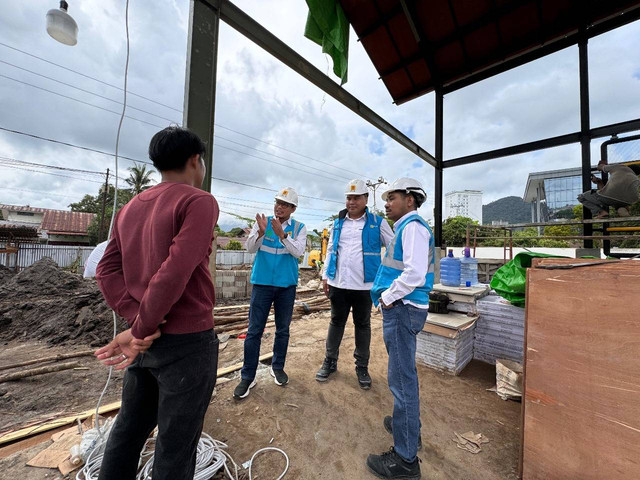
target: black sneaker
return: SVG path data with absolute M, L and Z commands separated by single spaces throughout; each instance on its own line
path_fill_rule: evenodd
M 337 360 L 328 358 L 326 356 L 320 369 L 316 375 L 316 380 L 320 382 L 326 382 L 329 376 L 333 373 L 337 371 Z
M 366 367 L 356 366 L 356 373 L 358 380 L 359 385 L 361 389 L 367 390 L 371 388 L 372 381 L 370 376 L 368 372 L 368 368 Z
M 241 381 L 235 389 L 233 394 L 234 398 L 239 399 L 243 399 L 247 397 L 250 393 L 250 389 L 254 387 L 256 383 L 255 379 L 251 380 L 246 379 L 242 379 Z
M 369 455 L 366 462 L 368 469 L 376 476 L 383 479 L 421 479 L 421 474 L 418 457 L 411 463 L 407 462 L 396 453 L 393 447 L 389 451 L 379 455 Z
M 386 416 L 383 421 L 384 426 L 386 431 L 390 434 L 393 434 L 393 430 L 392 417 L 390 416 Z M 419 436 L 417 449 L 420 450 L 422 449 L 422 443 L 421 436 Z
M 270 373 L 273 378 L 274 376 L 274 380 L 277 385 L 281 386 L 286 385 L 289 381 L 287 374 L 282 370 L 274 370 L 273 367 L 270 367 Z

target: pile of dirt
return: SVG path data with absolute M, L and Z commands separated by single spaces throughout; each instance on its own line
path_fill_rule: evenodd
M 0 285 L 1 285 L 7 282 L 14 276 L 15 272 L 7 267 L 1 264 L 0 265 Z
M 68 344 L 97 346 L 107 343 L 113 336 L 113 319 L 111 311 L 104 301 L 95 281 L 63 270 L 51 258 L 44 258 L 0 284 L 0 340 L 5 341 L 17 339 L 42 340 L 51 345 Z M 125 323 L 118 319 L 118 330 L 125 328 Z

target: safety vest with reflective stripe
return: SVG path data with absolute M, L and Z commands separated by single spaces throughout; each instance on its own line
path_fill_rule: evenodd
M 365 224 L 362 231 L 362 241 L 364 281 L 366 283 L 373 282 L 381 262 L 381 250 L 382 244 L 380 236 L 380 227 L 383 220 L 380 216 L 372 214 L 366 208 L 365 215 Z M 343 226 L 347 212 L 347 209 L 341 211 L 338 218 L 334 220 L 333 231 L 333 248 L 328 260 L 326 274 L 329 279 L 334 279 L 337 271 L 337 263 L 338 249 L 342 226 Z
M 402 239 L 403 231 L 407 224 L 413 221 L 418 221 L 428 230 L 430 235 L 428 249 L 429 247 L 429 266 L 428 271 L 425 277 L 425 283 L 421 286 L 417 287 L 408 295 L 402 299 L 419 304 L 426 305 L 430 302 L 428 296 L 433 287 L 435 266 L 434 255 L 434 241 L 432 232 L 426 221 L 420 215 L 416 214 L 409 217 L 400 224 L 395 224 L 395 235 L 390 244 L 382 261 L 371 290 L 371 296 L 375 305 L 378 306 L 379 300 L 383 292 L 389 288 L 395 279 L 401 275 L 404 269 Z
M 274 232 L 271 226 L 271 221 L 272 217 L 267 217 L 267 227 L 263 239 L 262 244 L 257 252 L 252 269 L 251 284 L 266 285 L 282 287 L 297 285 L 298 281 L 298 258 L 291 255 Z M 292 220 L 284 230 L 292 239 L 296 237 L 305 224 Z

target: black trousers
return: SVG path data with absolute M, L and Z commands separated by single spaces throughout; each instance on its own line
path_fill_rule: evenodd
M 357 366 L 367 367 L 369 362 L 371 333 L 370 321 L 372 302 L 369 290 L 357 290 L 341 289 L 329 285 L 329 297 L 331 304 L 331 317 L 326 344 L 326 358 L 338 360 L 339 349 L 343 336 L 345 327 L 349 313 L 352 312 L 355 330 L 355 362 Z
M 218 355 L 218 340 L 213 330 L 203 332 L 180 335 L 165 334 L 158 338 L 145 354 L 141 354 L 127 370 L 124 377 L 121 409 L 109 436 L 98 480 L 135 480 L 140 453 L 149 435 L 157 425 L 158 429 L 153 468 L 153 480 L 192 480 L 194 475 L 197 445 L 202 430 L 204 418 L 216 382 Z

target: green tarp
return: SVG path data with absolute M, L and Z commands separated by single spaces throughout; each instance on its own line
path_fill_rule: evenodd
M 309 39 L 322 46 L 322 51 L 330 55 L 333 61 L 333 73 L 341 79 L 341 85 L 347 82 L 349 34 L 349 24 L 342 8 L 337 0 L 306 0 L 309 10 L 304 35 Z
M 526 275 L 526 270 L 531 267 L 532 258 L 547 258 L 551 257 L 560 258 L 567 258 L 554 255 L 530 252 L 523 252 L 518 254 L 510 261 L 497 270 L 492 279 L 490 285 L 499 295 L 508 300 L 513 304 L 517 306 L 524 307 L 525 303 Z

